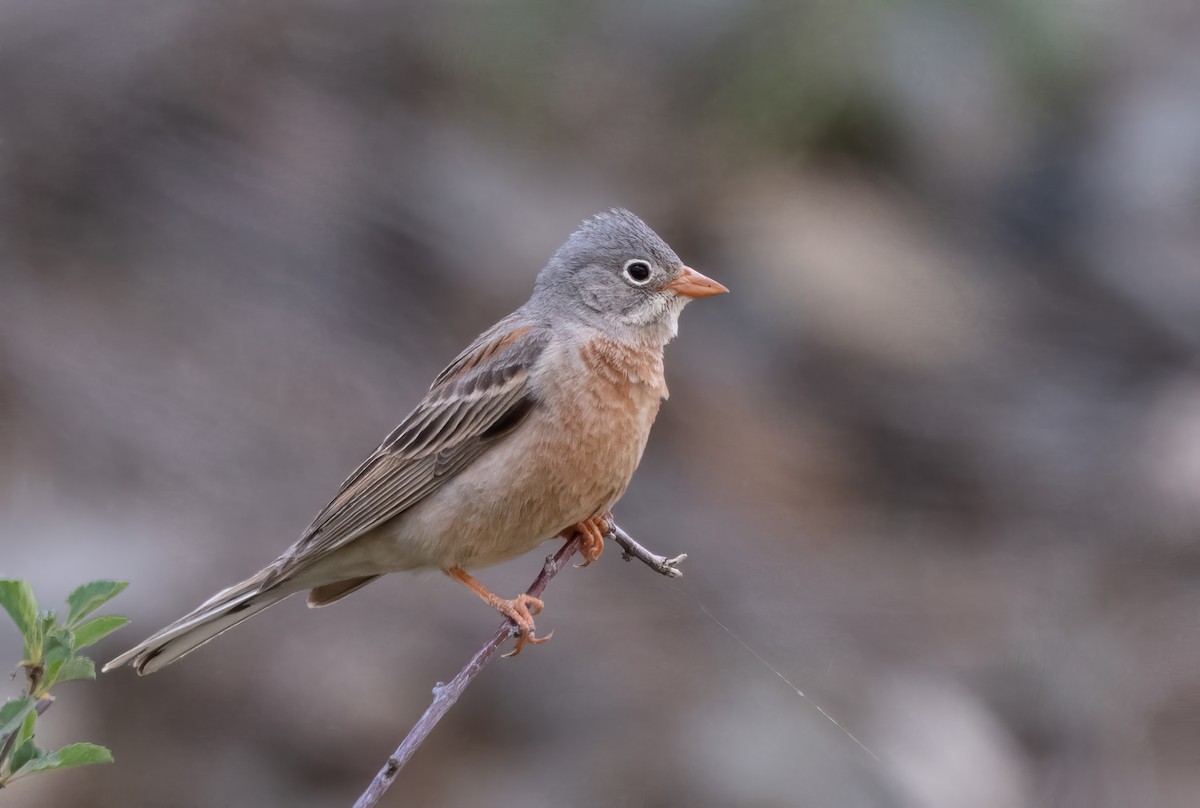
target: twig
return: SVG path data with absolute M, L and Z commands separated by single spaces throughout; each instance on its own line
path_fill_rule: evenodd
M 614 522 L 608 536 L 614 539 L 623 549 L 622 558 L 627 562 L 636 558 L 644 563 L 657 572 L 671 578 L 681 578 L 683 574 L 677 566 L 689 557 L 684 553 L 669 559 L 663 556 L 652 553 L 637 542 L 618 526 Z
M 393 782 L 399 772 L 443 716 L 456 702 L 466 688 L 497 653 L 502 646 L 514 633 L 515 627 L 507 619 L 449 684 L 435 686 L 433 701 L 355 804 L 354 808 L 369 808 L 376 805 Z M 549 582 L 579 548 L 580 538 L 576 535 L 564 544 L 556 554 L 547 558 L 541 572 L 526 592 L 535 598 L 542 593 Z
M 413 755 L 439 721 L 457 701 L 467 687 L 498 652 L 508 638 L 514 635 L 516 629 L 512 623 L 506 620 L 449 684 L 439 684 L 433 690 L 434 698 L 431 704 L 355 803 L 354 808 L 370 808 L 376 805 L 397 777 L 399 772 Z M 615 540 L 623 549 L 622 557 L 627 561 L 636 558 L 667 577 L 680 578 L 683 573 L 676 567 L 688 557 L 684 554 L 670 559 L 652 553 L 635 541 L 613 522 L 606 537 Z M 579 549 L 580 537 L 576 535 L 564 544 L 556 554 L 547 558 L 541 571 L 527 591 L 529 596 L 539 597 L 550 581 Z

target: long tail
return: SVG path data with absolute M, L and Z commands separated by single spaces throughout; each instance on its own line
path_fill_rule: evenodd
M 139 676 L 152 673 L 179 659 L 224 632 L 297 591 L 285 585 L 269 583 L 269 568 L 217 594 L 192 612 L 156 633 L 135 647 L 107 663 L 102 670 L 106 672 L 131 662 Z

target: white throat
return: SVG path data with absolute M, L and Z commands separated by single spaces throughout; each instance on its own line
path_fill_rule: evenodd
M 667 293 L 649 295 L 643 305 L 621 318 L 621 322 L 632 331 L 649 336 L 662 346 L 669 342 L 678 334 L 678 320 L 684 306 L 689 299 L 667 291 Z

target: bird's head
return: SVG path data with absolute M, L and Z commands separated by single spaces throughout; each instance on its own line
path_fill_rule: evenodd
M 685 265 L 671 248 L 641 219 L 627 210 L 619 208 L 600 213 L 584 221 L 559 249 L 539 275 L 533 301 L 576 315 L 587 322 L 619 335 L 629 335 L 660 339 L 663 344 L 676 334 L 679 313 L 689 300 L 725 293 L 727 288 Z

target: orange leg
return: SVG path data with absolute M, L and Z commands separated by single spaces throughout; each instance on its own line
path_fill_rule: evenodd
M 549 640 L 553 633 L 540 638 L 536 637 L 533 615 L 541 612 L 544 605 L 540 599 L 523 593 L 512 599 L 503 599 L 488 590 L 479 582 L 460 567 L 454 566 L 445 570 L 446 574 L 466 585 L 483 600 L 514 623 L 519 632 L 515 648 L 506 657 L 518 655 L 526 643 L 540 644 Z
M 577 524 L 561 534 L 563 538 L 570 539 L 575 533 L 579 533 L 581 537 L 580 552 L 585 561 L 576 567 L 587 567 L 603 553 L 604 537 L 610 530 L 610 524 L 611 514 L 603 514 Z

